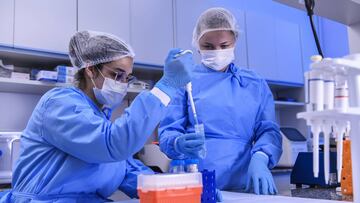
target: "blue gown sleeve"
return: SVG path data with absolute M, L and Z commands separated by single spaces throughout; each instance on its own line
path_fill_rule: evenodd
M 149 92 L 144 92 L 135 98 L 130 107 L 125 110 L 124 114 L 113 122 L 95 114 L 94 110 L 85 102 L 83 97 L 79 94 L 73 93 L 64 96 L 58 95 L 49 98 L 45 103 L 43 118 L 41 135 L 45 141 L 63 151 L 77 158 L 89 163 L 99 163 L 120 161 L 125 160 L 141 149 L 165 113 L 166 108 L 156 96 Z
M 138 160 L 133 158 L 129 158 L 126 162 L 126 172 L 125 177 L 121 184 L 120 183 L 119 189 L 122 191 L 131 198 L 138 198 L 137 191 L 137 179 L 138 175 L 143 174 L 154 174 L 154 173 L 149 167 L 145 166 L 142 162 Z
M 275 109 L 273 97 L 270 89 L 267 84 L 265 80 L 262 80 L 261 88 L 262 100 L 259 110 L 256 117 L 254 132 L 255 139 L 254 140 L 254 145 L 252 149 L 252 154 L 258 151 L 264 152 L 269 158 L 269 165 L 268 163 L 269 168 L 273 168 L 279 160 L 282 153 L 282 136 L 281 138 L 279 127 L 275 120 Z
M 161 151 L 165 153 L 169 158 L 174 159 L 179 159 L 183 158 L 184 154 L 178 153 L 175 149 L 174 142 L 176 138 L 182 134 L 186 133 L 186 125 L 188 121 L 187 108 L 187 97 L 184 89 L 178 90 L 176 95 L 170 103 L 168 107 L 168 113 L 165 117 L 160 123 L 159 130 L 158 129 L 159 135 L 159 143 Z

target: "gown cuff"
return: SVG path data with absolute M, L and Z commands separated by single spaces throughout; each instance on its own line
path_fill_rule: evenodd
M 150 92 L 160 100 L 164 105 L 164 106 L 168 106 L 168 103 L 169 105 L 171 99 L 170 98 L 168 95 L 158 88 L 156 87 L 154 87 Z
M 269 156 L 265 153 L 261 151 L 258 151 L 254 153 L 259 154 L 260 154 L 264 156 L 269 160 Z

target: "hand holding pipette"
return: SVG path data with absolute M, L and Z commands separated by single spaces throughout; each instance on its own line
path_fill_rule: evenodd
M 204 125 L 199 123 L 197 115 L 194 101 L 192 93 L 192 84 L 190 81 L 185 87 L 188 94 L 189 99 L 195 123 L 194 130 L 195 128 L 195 133 L 201 136 L 205 136 L 204 127 Z M 182 51 L 174 56 L 177 58 L 187 53 L 194 53 L 190 50 L 184 50 L 186 51 Z M 200 154 L 200 158 L 205 158 L 206 154 L 206 149 L 205 147 L 199 152 Z
M 191 107 L 195 122 L 196 125 L 200 124 L 198 122 L 198 120 L 196 110 L 192 94 L 192 84 L 190 81 L 186 86 L 186 90 L 188 94 Z M 186 51 L 181 51 L 181 52 L 175 55 L 175 59 L 176 58 L 186 54 L 187 53 L 192 53 L 190 54 L 194 53 L 190 50 L 184 50 Z

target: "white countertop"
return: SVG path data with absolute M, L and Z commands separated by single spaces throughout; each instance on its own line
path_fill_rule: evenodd
M 295 197 L 291 197 L 276 195 L 275 196 L 269 195 L 258 195 L 246 193 L 242 193 L 230 192 L 222 191 L 223 197 L 223 203 L 239 203 L 237 202 L 246 203 L 257 203 L 261 202 L 272 203 L 282 203 L 280 202 L 289 203 L 287 202 L 296 203 L 344 203 L 344 201 L 323 200 L 317 199 L 299 198 Z M 119 201 L 116 203 L 137 203 L 141 201 L 137 200 L 131 200 Z

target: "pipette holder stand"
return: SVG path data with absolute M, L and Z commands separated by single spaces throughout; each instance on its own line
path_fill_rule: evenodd
M 348 79 L 349 85 L 349 91 L 350 107 L 345 110 L 335 110 L 311 111 L 298 113 L 297 118 L 306 120 L 307 125 L 311 126 L 315 123 L 316 124 L 324 125 L 330 123 L 335 124 L 350 122 L 350 137 L 352 148 L 351 146 L 353 179 L 354 203 L 360 203 L 360 134 L 360 85 L 359 81 L 360 71 L 360 64 L 359 55 L 357 55 L 357 60 L 347 60 L 350 59 L 346 57 L 338 59 L 325 60 L 311 64 L 311 68 L 321 70 L 325 72 L 331 72 L 335 75 L 340 75 Z
M 323 111 L 315 112 L 303 112 L 298 114 L 298 118 L 302 118 L 310 122 L 316 121 L 337 122 L 345 122 L 349 121 L 351 128 L 350 133 L 350 137 L 352 144 L 351 150 L 352 158 L 353 185 L 354 197 L 354 202 L 360 202 L 360 147 L 358 147 L 360 144 L 360 108 L 349 108 L 347 112 L 341 112 L 334 110 Z

